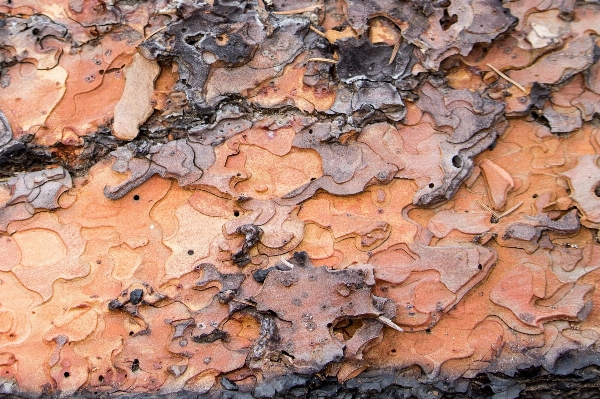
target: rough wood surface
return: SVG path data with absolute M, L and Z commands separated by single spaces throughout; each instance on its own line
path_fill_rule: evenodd
M 600 110 L 600 5 L 597 1 L 477 0 L 228 0 L 200 1 L 0 0 L 0 393 L 20 397 L 223 397 L 227 398 L 302 397 L 451 397 L 496 398 L 597 397 L 600 359 L 600 269 L 600 132 L 597 121 Z

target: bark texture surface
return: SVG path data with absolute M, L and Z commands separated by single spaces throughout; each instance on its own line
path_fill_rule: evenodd
M 216 0 L 206 1 L 134 0 L 0 0 L 0 393 L 18 397 L 164 397 L 285 398 L 448 397 L 497 398 L 596 397 L 600 383 L 599 239 L 600 219 L 600 5 L 597 1 L 553 0 Z

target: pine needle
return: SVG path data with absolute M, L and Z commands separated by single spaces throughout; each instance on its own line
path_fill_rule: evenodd
M 256 307 L 256 304 L 243 300 L 235 299 L 235 298 L 231 300 L 234 302 L 241 303 L 249 306 Z
M 397 42 L 396 42 L 393 48 L 393 50 L 389 61 L 388 64 L 389 65 L 393 62 L 398 52 L 400 45 L 400 41 L 399 41 Z
M 476 200 L 477 204 L 482 208 L 485 210 L 486 210 L 491 213 L 494 218 L 498 220 L 501 216 L 500 214 L 499 214 L 491 208 L 480 201 L 478 200 Z
M 322 32 L 315 28 L 314 26 L 310 25 L 309 28 L 314 32 L 321 36 L 326 38 L 326 35 Z
M 404 330 L 393 322 L 393 321 L 383 316 L 378 316 L 378 320 L 387 326 L 396 330 L 400 332 L 404 332 Z
M 278 15 L 290 15 L 301 14 L 305 12 L 312 11 L 316 9 L 325 6 L 323 5 L 314 5 L 312 6 L 306 7 L 301 9 L 282 11 L 278 11 L 272 12 L 273 14 Z
M 524 202 L 522 200 L 521 202 L 517 204 L 508 210 L 501 214 L 500 214 L 498 218 L 501 218 L 508 215 L 509 214 L 513 212 L 521 206 Z
M 490 64 L 485 64 L 489 67 L 500 76 L 517 87 L 518 88 L 525 93 L 527 93 L 526 89 L 520 84 Z
M 494 218 L 494 219 L 498 220 L 508 215 L 513 212 L 521 206 L 524 202 L 522 201 L 517 204 L 501 214 L 500 214 L 485 204 L 478 200 L 476 200 L 477 204 L 482 208 L 487 211 L 491 213 Z
M 167 29 L 168 26 L 164 26 L 160 28 L 155 31 L 149 35 L 150 36 L 145 37 L 145 41 L 146 40 L 150 38 L 158 33 L 163 31 L 163 30 Z
M 320 58 L 316 57 L 318 58 L 311 58 L 306 61 L 309 62 L 325 62 L 335 64 L 337 63 L 337 61 L 332 59 L 324 58 Z

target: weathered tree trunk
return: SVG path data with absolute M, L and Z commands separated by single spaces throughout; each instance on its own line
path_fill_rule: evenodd
M 231 0 L 197 1 L 3 0 L 0 9 L 0 390 L 9 397 L 129 397 L 324 398 L 498 398 L 599 397 L 600 323 L 596 286 L 600 278 L 600 183 L 598 114 L 600 110 L 600 4 L 592 1 L 406 0 Z

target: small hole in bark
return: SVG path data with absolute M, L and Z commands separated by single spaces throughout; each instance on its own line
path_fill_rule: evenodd
M 198 35 L 187 36 L 184 40 L 187 44 L 192 46 L 194 45 L 201 40 L 205 36 L 202 34 L 196 34 Z
M 99 381 L 102 382 L 104 381 L 104 378 L 101 374 L 98 378 Z
M 337 322 L 333 327 L 333 331 L 334 335 L 346 341 L 352 338 L 358 329 L 363 326 L 363 322 L 359 319 L 345 318 Z
M 431 330 L 429 329 L 427 329 L 425 330 L 427 334 L 431 334 Z
M 139 360 L 138 359 L 134 359 L 131 366 L 131 370 L 132 372 L 136 372 L 136 371 L 140 370 Z
M 134 334 L 133 330 L 132 332 L 131 330 L 129 333 L 129 336 L 133 336 Z
M 35 28 L 32 30 L 32 34 L 34 35 L 38 35 L 40 33 L 39 29 Z
M 137 201 L 140 199 L 140 196 L 138 195 L 134 195 L 133 198 L 136 202 Z
M 534 197 L 534 199 L 538 197 L 538 195 L 537 194 L 533 194 L 532 197 L 533 199 Z
M 69 378 L 70 377 L 70 373 L 68 372 L 64 372 L 64 378 Z
M 193 256 L 194 252 L 193 250 L 189 250 L 188 249 L 187 254 L 191 256 L 192 254 Z
M 450 16 L 447 10 L 447 9 L 444 10 L 444 14 L 440 20 L 440 25 L 444 31 L 446 31 L 454 24 L 458 21 L 458 17 L 459 16 L 455 15 Z
M 452 159 L 452 163 L 454 167 L 458 168 L 462 167 L 462 160 L 459 155 L 455 155 Z
M 395 349 L 391 349 L 392 354 L 393 353 L 396 353 L 398 351 Z
M 239 217 L 240 213 L 239 211 L 235 210 L 233 214 L 234 214 L 235 217 Z
M 431 183 L 427 186 L 432 189 L 435 187 L 434 183 Z
M 598 197 L 600 197 L 600 184 L 599 184 L 595 187 L 594 192 L 594 194 Z
M 481 264 L 477 264 L 479 265 L 477 266 L 479 270 L 482 270 L 482 265 Z

